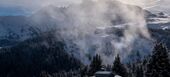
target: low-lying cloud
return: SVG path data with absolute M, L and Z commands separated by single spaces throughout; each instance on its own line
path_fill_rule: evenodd
M 119 53 L 123 60 L 124 59 L 128 57 L 128 55 L 132 53 L 132 51 L 141 51 L 139 52 L 147 51 L 149 52 L 151 48 L 152 44 L 148 41 L 150 38 L 150 34 L 149 34 L 146 26 L 145 15 L 145 11 L 141 8 L 137 6 L 132 6 L 128 4 L 127 5 L 123 4 L 116 0 L 83 0 L 78 3 L 74 4 L 70 4 L 70 5 L 65 7 L 61 7 L 62 10 L 53 10 L 52 7 L 47 8 L 48 12 L 49 15 L 55 20 L 57 24 L 57 28 L 61 28 L 60 29 L 59 33 L 67 45 L 66 48 L 67 51 L 75 56 L 79 59 L 86 64 L 90 63 L 89 58 L 97 54 L 101 55 L 104 64 L 111 64 L 113 61 L 115 56 Z M 52 6 L 55 6 L 54 2 Z M 50 8 L 51 10 L 49 11 Z M 140 49 L 135 49 L 138 48 Z
M 56 34 L 57 37 L 59 33 L 60 34 L 62 38 L 66 43 L 67 44 L 66 49 L 67 51 L 75 56 L 79 59 L 86 64 L 90 63 L 89 58 L 97 54 L 101 55 L 104 64 L 112 64 L 114 57 L 119 53 L 123 60 L 124 59 L 135 50 L 135 51 L 139 51 L 141 52 L 146 51 L 150 51 L 150 45 L 151 43 L 147 40 L 150 39 L 150 35 L 148 31 L 146 26 L 145 15 L 145 11 L 142 10 L 143 6 L 141 5 L 148 5 L 149 2 L 153 0 L 151 0 L 144 2 L 137 2 L 137 0 L 61 0 L 38 0 L 34 1 L 30 0 L 25 1 L 23 0 L 14 1 L 10 0 L 2 0 L 1 4 L 13 6 L 20 6 L 34 8 L 39 8 L 46 7 L 46 11 L 49 16 L 53 18 L 53 21 L 55 21 L 57 25 L 52 27 L 59 28 L 59 32 L 58 30 Z M 45 6 L 50 6 L 48 5 L 56 6 L 54 7 L 47 7 Z M 35 16 L 35 20 L 45 20 L 43 19 L 37 19 Z M 134 6 L 128 6 L 130 5 L 136 5 Z M 57 11 L 56 8 L 60 8 Z M 136 6 L 139 5 L 140 7 Z M 126 3 L 124 4 L 121 3 Z M 43 18 L 43 13 L 42 16 Z

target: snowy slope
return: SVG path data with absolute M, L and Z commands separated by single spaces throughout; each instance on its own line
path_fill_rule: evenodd
M 1 43 L 2 41 L 1 40 L 9 40 L 6 42 L 21 41 L 34 37 L 38 36 L 41 33 L 52 30 L 55 30 L 59 32 L 59 34 L 63 34 L 60 32 L 60 28 L 66 30 L 65 33 L 67 33 L 68 26 L 70 30 L 71 27 L 71 32 L 75 28 L 71 26 L 73 25 L 74 27 L 74 24 L 79 25 L 78 18 L 76 23 L 72 23 L 75 22 L 74 17 L 74 15 L 82 11 L 71 11 L 70 13 L 70 9 L 72 9 L 72 7 L 77 7 L 81 6 L 81 8 L 77 8 L 75 9 L 80 9 L 86 5 L 76 5 L 74 6 L 66 7 L 62 7 L 48 6 L 38 11 L 29 17 L 17 16 L 1 16 L 0 18 L 0 44 L 3 44 Z M 66 51 L 80 59 L 80 56 L 82 60 L 86 61 L 86 59 L 90 58 L 90 57 L 95 55 L 98 48 L 99 46 L 103 53 L 108 56 L 112 56 L 116 54 L 116 52 L 112 50 L 115 48 L 113 47 L 118 48 L 124 46 L 125 49 L 122 49 L 122 51 L 126 51 L 128 49 L 132 49 L 129 47 L 124 45 L 119 43 L 120 40 L 126 27 L 128 25 L 135 24 L 133 23 L 125 23 L 125 21 L 123 21 L 123 16 L 118 16 L 119 19 L 115 20 L 113 20 L 113 24 L 112 26 L 102 27 L 95 27 L 95 30 L 96 29 L 94 33 L 96 35 L 91 34 L 84 36 L 80 36 L 80 38 L 74 37 L 70 37 L 70 35 L 65 34 L 66 38 L 62 39 L 69 43 L 68 47 L 70 49 Z M 133 9 L 138 9 L 135 11 L 143 11 L 145 12 L 145 16 L 147 20 L 148 24 L 148 28 L 156 29 L 158 26 L 158 29 L 168 29 L 169 27 L 169 18 L 168 16 L 161 13 L 157 15 L 158 14 L 152 14 L 151 12 L 144 10 L 141 8 L 137 6 L 131 6 L 129 5 L 127 6 Z M 139 38 L 135 39 L 134 43 L 131 45 L 134 45 L 132 50 L 135 51 L 139 51 L 143 56 L 148 54 L 151 49 L 153 44 L 152 41 L 144 37 L 139 35 Z M 116 46 L 111 46 L 112 42 L 110 41 L 115 41 Z M 85 52 L 79 52 L 84 49 L 83 48 L 86 49 Z M 103 16 L 110 16 L 109 13 L 105 13 L 107 14 Z M 131 51 L 132 54 L 129 55 L 133 55 L 136 53 L 132 52 Z M 120 52 L 124 55 L 126 55 L 126 53 Z M 73 31 L 71 34 L 77 33 Z M 81 47 L 76 45 L 81 45 L 82 49 L 81 48 Z M 60 36 L 57 33 L 56 36 Z M 100 47 L 99 44 L 103 44 Z M 131 56 L 135 58 L 137 57 L 135 56 Z M 119 9 L 115 7 L 114 9 Z M 88 5 L 92 5 L 94 4 L 90 4 Z M 120 13 L 116 14 L 119 15 L 119 14 Z
M 29 38 L 31 38 L 37 36 L 39 32 L 39 29 L 38 29 L 31 24 L 28 20 L 27 17 L 21 16 L 1 16 L 0 19 L 0 46 L 4 46 L 12 44 L 12 43 L 16 43 L 17 41 L 20 42 L 18 41 L 23 41 Z
M 155 17 L 149 17 L 147 20 L 148 24 L 147 22 L 148 25 L 148 28 L 153 29 L 160 29 L 165 30 L 166 29 L 170 29 L 170 16 L 164 13 L 160 12 L 161 13 L 155 14 Z

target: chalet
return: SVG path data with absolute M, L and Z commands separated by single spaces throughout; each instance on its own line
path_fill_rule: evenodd
M 111 71 L 107 71 L 105 67 L 103 65 L 101 69 L 99 70 L 101 71 L 97 71 L 94 75 L 96 75 L 92 77 L 122 77 L 120 76 L 115 74 Z
M 110 71 L 99 71 L 95 73 L 95 77 L 114 77 L 115 75 Z

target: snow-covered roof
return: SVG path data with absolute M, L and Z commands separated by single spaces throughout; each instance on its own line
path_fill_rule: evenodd
M 121 77 L 123 76 L 116 75 L 113 77 Z
M 112 74 L 112 72 L 108 71 L 99 71 L 94 74 Z

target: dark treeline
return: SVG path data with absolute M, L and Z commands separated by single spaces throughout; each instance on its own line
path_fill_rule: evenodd
M 62 40 L 56 41 L 57 38 L 56 38 L 51 33 L 45 34 L 36 38 L 33 38 L 29 40 L 27 40 L 16 45 L 17 46 L 8 47 L 0 49 L 0 77 L 39 77 L 45 74 L 44 73 L 52 74 L 58 72 L 59 72 L 62 74 L 64 73 L 60 71 L 62 71 L 67 72 L 71 70 L 74 71 L 74 70 L 78 70 L 82 64 L 79 60 L 76 59 L 72 56 L 67 53 L 64 48 L 65 45 Z
M 108 65 L 104 67 L 106 67 L 106 71 L 112 71 L 114 74 L 119 75 L 123 77 L 170 77 L 170 65 L 169 52 L 165 45 L 162 43 L 157 43 L 154 48 L 151 54 L 147 56 L 142 60 L 138 60 L 135 62 L 130 62 L 126 64 L 124 64 L 122 63 L 119 55 L 118 54 L 116 58 L 115 56 L 115 62 L 114 60 L 113 65 Z M 85 67 L 81 72 L 82 77 L 85 77 L 92 76 L 96 73 L 95 72 L 99 71 L 102 66 L 105 66 L 101 64 L 102 62 L 102 60 L 101 60 L 99 55 L 95 55 L 97 56 L 94 56 L 92 61 L 90 65 Z
M 63 41 L 61 40 L 55 40 L 57 39 L 52 33 L 48 33 L 41 36 L 27 40 L 16 45 L 11 47 L 8 47 L 0 49 L 0 77 L 85 77 L 94 76 L 94 74 L 98 71 L 99 71 L 104 67 L 106 71 L 110 71 L 115 74 L 119 75 L 123 77 L 170 77 L 170 68 L 169 51 L 163 43 L 156 43 L 152 53 L 140 60 L 140 59 L 136 58 L 137 60 L 133 62 L 124 63 L 121 61 L 121 57 L 118 55 L 116 56 L 112 65 L 102 65 L 102 60 L 99 54 L 93 57 L 90 65 L 83 65 L 80 61 L 76 59 L 71 55 L 69 55 L 65 49 L 65 45 Z M 139 52 L 137 55 L 140 56 Z

